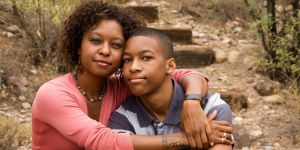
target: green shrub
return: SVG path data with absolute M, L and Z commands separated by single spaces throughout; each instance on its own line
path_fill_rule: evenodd
M 300 82 L 300 30 L 299 9 L 294 6 L 292 10 L 277 11 L 275 5 L 275 0 L 273 7 L 270 5 L 272 0 L 268 1 L 267 6 L 269 6 L 267 10 L 264 10 L 256 4 L 255 5 L 254 0 L 244 0 L 248 6 L 248 10 L 251 14 L 256 20 L 252 25 L 257 31 L 265 51 L 265 56 L 261 63 L 265 70 L 270 76 L 271 78 L 279 80 L 294 86 L 296 84 L 299 88 Z M 283 9 L 285 6 L 280 5 Z M 280 2 L 277 3 L 280 4 Z

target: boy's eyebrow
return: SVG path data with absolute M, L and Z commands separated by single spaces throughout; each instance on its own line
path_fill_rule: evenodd
M 142 50 L 139 52 L 137 53 L 148 53 L 146 52 L 155 53 L 150 49 L 146 49 Z M 129 55 L 131 54 L 125 51 L 127 50 L 125 50 L 123 55 Z

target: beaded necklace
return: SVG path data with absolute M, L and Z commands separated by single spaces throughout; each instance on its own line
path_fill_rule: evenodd
M 98 99 L 93 99 L 89 97 L 85 91 L 81 88 L 78 78 L 77 73 L 77 69 L 73 74 L 76 85 L 79 90 L 85 97 L 88 101 L 93 102 L 97 101 L 101 101 L 105 93 L 106 87 L 106 81 L 103 88 L 102 91 L 100 89 Z

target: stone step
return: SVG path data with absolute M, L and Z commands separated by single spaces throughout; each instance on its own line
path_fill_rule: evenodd
M 141 16 L 149 23 L 154 23 L 152 22 L 158 21 L 158 7 L 156 6 L 129 6 L 126 8 L 133 9 L 131 10 L 135 11 Z
M 232 111 L 235 111 L 248 108 L 247 96 L 241 91 L 229 91 L 231 90 L 220 91 L 220 89 L 216 88 L 210 88 L 209 91 L 209 93 L 213 93 L 216 92 L 220 93 L 221 97 L 226 103 L 230 105 Z
M 174 47 L 174 56 L 176 61 L 177 67 L 178 68 L 195 68 L 203 66 L 207 66 L 213 63 L 214 61 L 214 51 L 208 48 L 205 48 L 193 45 L 189 45 L 191 46 L 178 46 Z
M 169 27 L 165 26 L 167 27 L 153 27 L 160 30 L 167 34 L 173 42 L 181 44 L 191 44 L 193 43 L 192 38 L 192 30 L 189 28 L 183 28 L 173 27 Z

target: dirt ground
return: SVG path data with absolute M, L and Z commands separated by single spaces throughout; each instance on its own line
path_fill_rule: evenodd
M 208 76 L 210 80 L 209 86 L 211 92 L 219 92 L 230 96 L 231 101 L 236 96 L 238 100 L 237 104 L 232 102 L 233 117 L 234 116 L 233 124 L 236 143 L 235 149 L 250 150 L 285 150 L 289 149 L 294 150 L 300 149 L 300 100 L 299 95 L 295 94 L 288 86 L 271 80 L 265 75 L 257 72 L 259 69 L 258 61 L 262 58 L 263 50 L 259 43 L 254 38 L 253 31 L 245 26 L 246 19 L 240 18 L 234 18 L 224 19 L 220 21 L 206 21 L 213 19 L 213 16 L 207 15 L 201 15 L 202 21 L 192 14 L 180 13 L 180 6 L 185 4 L 175 5 L 167 1 L 140 1 L 132 2 L 138 5 L 141 3 L 148 3 L 159 6 L 160 20 L 154 26 L 159 25 L 172 24 L 190 27 L 193 31 L 193 45 L 209 48 L 217 53 L 218 61 L 208 66 L 197 66 L 192 68 Z M 34 49 L 30 48 L 30 44 L 25 33 L 14 20 L 16 18 L 7 11 L 0 10 L 0 115 L 2 115 L 13 118 L 20 124 L 31 125 L 31 106 L 35 93 L 40 85 L 44 82 L 58 75 L 50 64 L 42 64 L 38 66 L 33 65 L 29 55 Z M 18 149 L 30 149 L 30 138 L 20 145 Z M 200 7 L 199 12 L 213 12 L 206 7 Z M 239 101 L 243 101 L 247 104 L 241 107 Z M 13 25 L 18 26 L 13 29 Z

